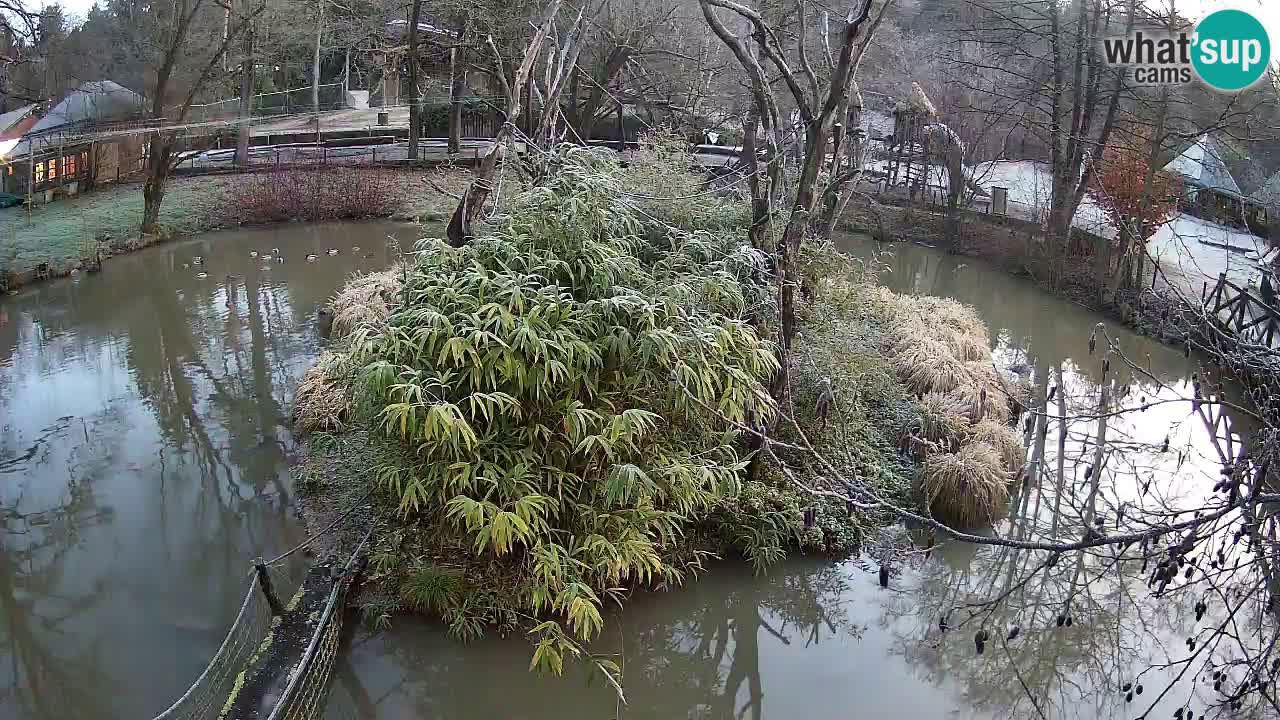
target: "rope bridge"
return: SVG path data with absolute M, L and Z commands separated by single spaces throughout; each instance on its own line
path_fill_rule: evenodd
M 331 525 L 268 563 L 258 558 L 248 576 L 244 600 L 221 645 L 202 672 L 182 696 L 152 720 L 244 720 L 251 717 L 272 720 L 314 720 L 324 714 L 326 692 L 340 644 L 347 597 L 373 528 L 368 529 L 343 566 L 333 563 L 313 566 L 301 580 L 293 580 L 273 566 L 332 530 L 350 514 L 350 510 Z M 293 592 L 287 606 L 279 602 L 276 579 Z

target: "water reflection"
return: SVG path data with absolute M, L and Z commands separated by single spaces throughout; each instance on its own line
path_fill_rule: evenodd
M 596 650 L 618 655 L 628 702 L 619 707 L 607 687 L 587 685 L 580 673 L 554 679 L 527 672 L 531 646 L 521 638 L 490 638 L 465 646 L 449 640 L 439 627 L 423 620 L 401 619 L 387 634 L 358 633 L 336 677 L 327 718 L 592 718 L 895 718 L 1074 718 L 1167 717 L 1194 696 L 1204 708 L 1205 684 L 1185 668 L 1181 646 L 1195 625 L 1189 592 L 1154 600 L 1140 556 L 1118 559 L 1110 546 L 1070 555 L 1044 570 L 1047 554 L 952 544 L 914 551 L 903 528 L 902 557 L 889 590 L 877 588 L 875 574 L 852 563 L 836 564 L 792 559 L 760 578 L 741 565 L 726 562 L 678 592 L 638 596 L 608 624 Z M 1251 424 L 1230 412 L 1215 415 L 1205 406 L 1160 402 L 1191 395 L 1193 382 L 1216 383 L 1192 358 L 1103 320 L 1107 332 L 1139 369 L 1116 359 L 1106 377 L 1111 396 L 1124 406 L 1150 408 L 1109 420 L 1105 461 L 1094 469 L 1097 419 L 1054 422 L 1044 436 L 1043 469 L 1015 494 L 1010 518 L 993 531 L 1016 538 L 1079 537 L 1094 511 L 1103 518 L 1103 532 L 1113 528 L 1125 507 L 1157 514 L 1170 504 L 1210 496 L 1222 458 L 1236 457 L 1248 440 Z M 1097 405 L 1103 374 L 1101 353 L 1089 353 L 1088 338 L 1100 317 L 978 263 L 910 245 L 893 245 L 880 281 L 899 291 L 951 296 L 975 307 L 991 329 L 993 349 L 1001 362 L 1025 364 L 1043 399 L 1054 387 L 1050 415 L 1088 416 Z M 868 259 L 882 248 L 855 238 L 843 238 L 844 249 Z M 1119 689 L 1128 681 L 1145 688 L 1130 700 Z M 991 635 L 980 655 L 973 637 L 980 629 Z
M 320 348 L 313 313 L 351 271 L 385 266 L 388 237 L 414 238 L 417 232 L 405 226 L 372 224 L 220 233 L 112 260 L 101 274 L 80 276 L 0 300 L 0 668 L 0 717 L 20 719 L 147 718 L 167 705 L 197 675 L 218 644 L 241 598 L 247 559 L 283 549 L 299 538 L 287 469 L 291 445 L 285 417 L 295 383 Z M 249 253 L 277 247 L 285 252 L 285 263 L 264 264 Z M 323 258 L 312 264 L 303 259 L 312 251 Z
M 588 684 L 579 668 L 568 668 L 563 678 L 550 678 L 528 672 L 530 646 L 520 638 L 488 638 L 466 646 L 450 641 L 439 627 L 424 621 L 404 618 L 384 634 L 358 633 L 350 645 L 350 667 L 336 673 L 327 719 L 476 718 L 636 718 L 666 720 L 672 718 L 941 717 L 960 701 L 960 689 L 947 678 L 922 686 L 905 659 L 892 653 L 893 638 L 879 625 L 878 600 L 891 592 L 877 588 L 874 576 L 851 565 L 794 561 L 761 578 L 736 562 L 717 565 L 702 579 L 674 592 L 636 597 L 609 626 L 595 650 L 614 654 L 622 667 L 627 704 L 622 707 L 603 683 Z

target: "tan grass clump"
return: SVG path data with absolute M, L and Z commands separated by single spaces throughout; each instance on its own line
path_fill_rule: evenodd
M 971 381 L 962 363 L 952 356 L 945 345 L 935 340 L 921 339 L 893 357 L 892 361 L 899 376 L 907 387 L 918 395 L 930 392 L 949 392 Z
M 996 450 L 1006 471 L 1015 474 L 1022 469 L 1026 459 L 1025 450 L 1021 437 L 1009 426 L 992 420 L 984 420 L 967 429 L 966 441 L 970 443 L 984 443 Z
M 957 527 L 970 528 L 990 524 L 1006 512 L 1009 502 L 1008 481 L 1009 475 L 1003 468 L 999 451 L 985 443 L 974 442 L 963 445 L 956 453 L 938 453 L 926 458 L 922 474 L 922 484 L 928 507 L 935 518 Z
M 889 339 L 885 345 L 886 354 L 892 358 L 896 357 L 912 349 L 922 342 L 935 342 L 926 328 L 917 320 L 906 319 L 901 321 L 896 321 Z M 949 349 L 946 345 L 939 343 L 939 349 Z
M 331 431 L 343 430 L 352 408 L 353 400 L 348 379 L 349 358 L 341 353 L 325 352 L 314 366 L 308 369 L 298 387 L 293 405 L 292 418 L 295 426 L 304 432 Z
M 984 339 L 952 328 L 943 328 L 941 333 L 942 339 L 957 359 L 967 362 L 974 362 L 987 360 L 992 355 Z
M 925 439 L 942 447 L 949 448 L 963 438 L 970 424 L 963 406 L 954 395 L 929 391 L 923 395 L 919 402 L 921 413 L 921 434 Z
M 994 388 L 988 384 L 971 381 L 961 384 L 949 392 L 970 422 L 975 424 L 984 420 L 990 420 L 1004 424 L 1008 424 L 1011 418 L 1010 411 L 1005 395 L 998 387 Z
M 932 297 L 920 297 L 915 299 L 921 310 L 921 316 L 928 318 L 931 323 L 937 323 L 962 333 L 985 345 L 989 340 L 987 329 L 982 320 L 972 308 L 952 299 Z
M 402 288 L 402 268 L 396 267 L 384 271 L 356 276 L 350 279 L 330 304 L 334 314 L 331 336 L 334 340 L 340 340 L 350 335 L 357 328 L 365 324 L 380 325 L 390 316 L 395 298 Z

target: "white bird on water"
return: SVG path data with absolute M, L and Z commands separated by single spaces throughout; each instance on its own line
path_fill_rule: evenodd
M 307 254 L 305 259 L 309 262 L 313 262 L 317 259 L 317 255 L 313 253 L 309 253 L 311 254 Z
M 329 256 L 335 256 L 339 254 L 339 250 L 335 248 L 331 248 L 326 251 Z
M 204 279 L 208 277 L 208 273 L 206 272 L 200 272 L 195 275 L 199 279 Z
M 256 250 L 252 250 L 248 255 L 252 258 L 256 258 L 260 255 L 259 254 Z

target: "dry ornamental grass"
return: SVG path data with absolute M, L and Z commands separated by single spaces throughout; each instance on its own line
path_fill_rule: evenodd
M 347 337 L 355 330 L 364 324 L 379 325 L 385 322 L 390 315 L 394 299 L 402 287 L 403 268 L 394 267 L 388 270 L 355 277 L 348 282 L 330 304 L 334 316 L 331 333 L 334 340 L 340 340 Z
M 1025 450 L 1019 436 L 1008 426 L 1015 411 L 1029 394 L 1029 384 L 998 371 L 993 365 L 987 329 L 972 309 L 950 299 L 898 295 L 881 288 L 875 298 L 887 324 L 895 334 L 884 346 L 898 376 L 918 397 L 921 436 L 911 445 L 925 458 L 921 485 L 931 511 L 940 521 L 971 528 L 992 522 L 1006 511 L 1009 500 L 1009 483 L 1025 462 Z
M 996 450 L 1000 457 L 1004 468 L 1012 475 L 1020 471 L 1026 460 L 1025 448 L 1021 437 L 1008 425 L 990 420 L 985 420 L 970 427 L 965 435 L 968 443 L 984 443 Z
M 958 527 L 977 527 L 990 524 L 1004 514 L 1009 504 L 1008 482 L 1010 475 L 1003 467 L 1000 452 L 984 442 L 970 442 L 954 453 L 939 453 L 926 458 L 922 474 L 923 488 L 929 510 L 938 519 Z
M 352 400 L 348 378 L 350 359 L 344 354 L 325 351 L 315 365 L 308 369 L 297 389 L 292 416 L 295 426 L 305 432 L 328 431 L 339 431 L 344 429 L 352 407 Z

